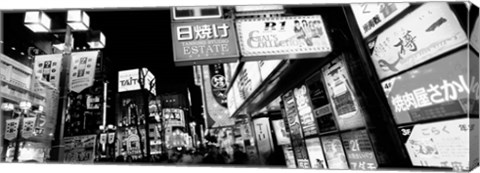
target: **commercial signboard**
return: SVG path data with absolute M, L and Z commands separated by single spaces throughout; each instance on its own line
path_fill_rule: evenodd
M 134 69 L 119 71 L 118 86 L 118 92 L 124 92 L 131 91 L 140 90 L 141 88 L 139 81 L 140 76 L 145 77 L 144 89 L 148 90 L 149 91 L 154 95 L 156 95 L 155 78 L 153 74 L 146 68 L 143 68 L 139 69 Z
M 311 168 L 310 162 L 309 162 L 306 148 L 304 139 L 303 138 L 303 134 L 302 129 L 298 115 L 298 112 L 293 91 L 289 91 L 282 96 L 282 97 L 285 109 L 287 119 L 290 131 L 290 135 L 292 143 L 293 150 L 296 158 L 298 168 Z
M 411 5 L 408 3 L 400 3 L 385 2 L 381 3 L 366 3 L 352 4 L 350 5 L 354 14 L 358 26 L 362 34 L 363 38 L 365 38 L 389 21 L 401 13 Z
M 221 71 L 216 67 L 221 67 L 221 65 L 213 66 L 215 65 L 203 65 L 202 70 L 203 68 L 203 83 L 205 95 L 206 104 L 205 104 L 207 116 L 207 123 L 208 121 L 207 127 L 212 128 L 230 126 L 234 125 L 234 119 L 230 118 L 229 113 L 227 102 L 227 93 L 224 93 L 224 87 L 221 87 L 221 85 L 225 85 L 225 79 L 219 76 L 223 76 L 223 70 Z
M 313 110 L 310 102 L 311 102 L 309 98 L 309 94 L 305 85 L 301 85 L 303 86 L 294 89 L 294 94 L 297 105 L 298 112 L 300 119 L 301 124 L 303 133 L 305 137 L 306 137 L 319 134 L 318 133 L 317 127 L 313 114 Z
M 307 79 L 305 83 L 306 83 L 313 110 L 313 114 L 316 120 L 317 125 L 319 133 L 324 133 L 337 130 L 335 122 L 335 116 L 333 115 L 333 111 L 329 102 L 328 98 L 324 84 L 322 80 L 322 72 L 318 72 Z
M 275 69 L 281 62 L 283 60 L 261 60 L 263 61 L 259 61 L 259 67 L 262 80 L 266 80 Z
M 356 128 L 365 126 L 365 123 L 363 115 L 363 111 L 359 105 L 356 93 L 353 87 L 344 57 L 340 57 L 333 60 L 328 64 L 322 68 L 323 76 L 328 93 L 329 98 L 340 130 Z
M 163 116 L 167 126 L 174 127 L 185 127 L 185 117 L 184 112 L 182 109 L 174 108 L 163 108 L 162 111 Z
M 311 138 L 305 140 L 308 153 L 310 161 L 310 163 L 314 169 L 326 169 L 327 167 L 325 158 L 323 152 L 321 143 L 319 138 Z
M 332 48 L 321 16 L 317 15 L 311 16 L 294 16 L 269 18 L 237 19 L 236 23 L 241 53 L 246 59 L 254 59 L 254 57 L 262 57 L 258 59 L 270 58 L 261 56 L 279 57 L 289 59 L 302 57 L 301 54 L 315 54 L 315 56 L 307 56 L 303 58 L 313 58 L 323 57 L 329 54 L 332 50 Z
M 276 140 L 278 145 L 287 145 L 291 144 L 290 138 L 288 133 L 285 127 L 285 121 L 282 119 L 278 119 L 280 120 L 272 120 L 272 124 L 275 134 Z
M 287 168 L 297 168 L 296 164 L 295 159 L 294 153 L 292 147 L 289 145 L 284 145 L 286 146 L 282 146 L 283 151 L 286 163 Z
M 457 170 L 465 171 L 476 166 L 478 162 L 478 146 L 478 133 L 478 127 L 479 123 L 478 119 L 461 118 L 463 119 L 458 119 L 438 122 L 425 124 L 417 124 L 410 130 L 404 128 L 404 135 L 408 135 L 408 139 L 405 143 L 405 146 L 409 155 L 413 165 L 425 167 L 448 167 Z
M 350 166 L 350 169 L 359 170 L 375 170 L 378 166 L 372 145 L 370 141 L 366 130 L 361 130 L 359 131 L 354 131 L 343 133 L 341 135 L 342 139 Z
M 269 118 L 265 117 L 261 117 L 263 118 L 258 118 L 253 120 L 254 127 L 255 131 L 257 145 L 262 163 L 266 163 L 269 157 L 273 151 L 273 143 L 271 135 L 271 130 L 269 122 Z
M 378 74 L 379 78 L 382 79 L 398 73 L 416 65 L 426 61 L 455 48 L 467 43 L 468 39 L 458 20 L 446 2 L 430 2 L 424 4 L 381 33 L 367 44 L 371 50 L 371 58 Z
M 100 51 L 91 51 L 89 52 L 76 52 L 71 54 L 71 63 L 70 70 L 69 85 L 69 89 L 74 92 L 79 93 L 85 89 L 93 85 L 95 75 L 95 71 L 97 63 L 97 59 Z
M 236 81 L 238 81 L 238 87 L 239 93 L 241 97 L 241 100 L 246 100 L 260 85 L 262 81 L 260 74 L 260 72 L 258 62 L 254 61 L 250 61 L 252 62 L 246 62 L 236 78 Z
M 40 76 L 44 80 L 50 83 L 57 88 L 59 88 L 60 76 L 60 75 L 62 68 L 62 60 L 63 54 L 52 54 L 50 55 L 41 55 L 35 56 L 34 71 L 36 76 Z
M 238 60 L 239 54 L 236 34 L 233 21 L 229 19 L 213 19 L 209 20 L 200 20 L 188 22 L 172 22 L 172 37 L 174 53 L 174 60 L 176 64 L 181 66 L 192 65 L 197 65 L 212 64 L 232 62 Z
M 84 136 L 64 137 L 65 153 L 64 162 L 67 163 L 93 163 L 95 157 L 96 135 L 86 135 Z
M 478 72 L 474 73 L 468 74 L 469 67 L 468 60 L 473 64 L 479 64 L 478 57 L 468 56 L 468 50 L 464 49 L 430 63 L 409 71 L 403 74 L 382 82 L 383 88 L 397 124 L 401 124 L 420 121 L 467 114 L 468 108 L 473 109 L 475 101 L 479 99 Z
M 337 135 L 330 135 L 332 136 L 327 136 L 321 137 L 322 147 L 323 147 L 329 170 L 330 169 L 349 169 L 344 150 L 339 136 Z

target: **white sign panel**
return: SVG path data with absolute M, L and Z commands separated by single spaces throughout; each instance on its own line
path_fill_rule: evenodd
M 271 121 L 274 129 L 277 142 L 278 145 L 287 145 L 291 144 L 290 137 L 289 138 L 289 133 L 287 133 L 285 125 L 285 121 L 282 119 L 278 120 Z
M 281 55 L 312 53 L 320 53 L 324 56 L 331 52 L 332 48 L 321 16 L 317 15 L 313 16 L 296 16 L 284 17 L 266 18 L 244 19 L 238 19 L 236 23 L 240 46 L 242 55 L 247 57 L 252 56 Z M 314 56 L 317 58 L 322 56 Z
M 63 55 L 61 54 L 54 54 L 50 55 L 40 55 L 35 57 L 35 63 L 34 68 L 35 76 L 38 76 L 42 78 L 46 81 L 50 83 L 57 88 L 59 88 L 60 76 L 60 75 L 62 68 L 62 59 Z
M 139 74 L 139 69 L 133 69 L 129 70 L 119 71 L 118 86 L 118 92 L 123 92 L 130 91 L 139 90 L 141 89 L 139 81 L 139 77 L 140 73 Z M 151 72 L 147 69 L 146 68 L 142 68 L 142 76 L 145 76 L 146 82 L 144 83 L 144 87 L 145 89 L 150 91 L 153 95 L 156 95 L 155 78 Z M 151 86 L 152 83 L 152 88 Z
M 245 63 L 242 69 L 238 75 L 235 81 L 239 81 L 238 84 L 239 93 L 241 97 L 242 101 L 248 98 L 260 85 L 262 81 L 260 74 L 258 63 L 258 62 L 254 61 L 250 61 Z
M 453 168 L 456 170 L 469 170 L 473 165 L 474 160 L 478 160 L 478 155 L 477 153 L 477 158 L 470 158 L 470 149 L 474 150 L 478 153 L 478 124 L 478 119 L 470 119 L 464 118 L 462 119 L 452 120 L 426 124 L 419 124 L 414 126 L 409 137 L 405 144 L 407 150 L 413 165 L 425 167 L 448 167 Z M 471 133 L 476 133 L 476 136 L 470 136 Z
M 473 30 L 471 31 L 471 35 L 470 42 L 471 46 L 478 52 L 480 51 L 480 17 L 477 16 L 477 17 Z M 471 15 L 470 17 L 472 17 Z
M 364 38 L 368 36 L 373 32 L 379 28 L 406 9 L 411 5 L 408 3 L 398 3 L 384 2 L 382 3 L 372 3 L 352 4 L 350 5 L 355 16 L 356 21 L 361 33 Z
M 69 86 L 70 90 L 79 93 L 85 89 L 93 85 L 98 54 L 98 51 L 93 51 L 89 52 L 77 52 L 71 54 L 71 60 L 70 75 Z
M 283 60 L 267 60 L 265 61 L 259 61 L 259 66 L 262 79 L 263 80 L 265 80 L 273 71 L 281 62 Z
M 467 43 L 468 40 L 465 33 L 456 17 L 446 2 L 430 2 L 423 5 L 378 35 L 374 40 L 370 41 L 368 45 L 370 49 L 373 49 L 371 56 L 373 62 L 380 79 L 382 79 L 398 73 L 434 57 L 445 52 Z
M 259 118 L 253 120 L 255 132 L 260 158 L 264 164 L 266 162 L 268 157 L 269 157 L 273 150 L 273 144 L 270 131 L 271 131 L 268 118 Z
M 311 165 L 312 165 L 312 168 L 317 169 L 326 169 L 327 167 L 326 162 L 321 145 L 320 140 L 319 138 L 311 138 L 305 140 L 308 153 Z

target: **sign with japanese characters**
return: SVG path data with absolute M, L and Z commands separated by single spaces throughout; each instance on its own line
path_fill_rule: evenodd
M 237 39 L 233 22 L 232 20 L 222 19 L 215 19 L 213 20 L 201 20 L 190 22 L 172 22 L 172 31 L 174 55 L 174 60 L 177 65 L 196 65 L 211 64 L 232 62 L 238 60 L 239 55 Z
M 478 53 L 480 50 L 480 17 L 478 16 L 476 16 L 476 19 L 475 24 L 472 31 L 471 32 L 470 39 L 470 43 L 471 47 L 473 47 Z M 474 16 L 469 16 L 472 17 Z
M 79 93 L 85 89 L 93 85 L 95 75 L 95 71 L 97 63 L 97 60 L 99 52 L 97 51 L 92 51 L 88 52 L 76 52 L 71 54 L 71 62 L 69 82 L 69 89 L 74 92 Z
M 468 74 L 469 67 L 468 60 L 473 64 L 479 64 L 479 59 L 473 56 L 469 57 L 467 49 L 463 49 L 443 58 L 409 71 L 403 74 L 382 82 L 382 85 L 397 124 L 401 124 L 420 121 L 460 115 L 468 113 L 468 108 L 474 108 L 473 103 L 479 98 L 478 73 Z M 469 107 L 469 99 L 471 104 Z
M 34 136 L 35 126 L 36 121 L 36 117 L 26 117 L 28 118 L 23 118 L 23 122 L 21 132 L 21 136 L 26 139 L 30 138 L 30 137 Z
M 340 130 L 350 129 L 364 126 L 365 124 L 362 110 L 358 103 L 357 95 L 353 87 L 344 57 L 338 57 L 322 68 L 323 76 L 328 93 L 329 98 Z
M 409 135 L 408 139 L 405 144 L 408 154 L 409 155 L 413 165 L 424 167 L 448 167 L 458 171 L 466 171 L 476 166 L 476 161 L 478 164 L 478 127 L 479 123 L 478 119 L 461 118 L 463 119 L 450 120 L 426 124 L 416 124 L 411 131 L 407 132 Z
M 274 148 L 272 139 L 271 134 L 271 130 L 269 122 L 269 118 L 265 117 L 261 117 L 263 118 L 258 118 L 253 120 L 253 124 L 254 126 L 257 145 L 262 163 L 266 163 L 268 158 L 272 153 Z
M 286 129 L 285 126 L 285 121 L 282 119 L 278 120 L 273 120 L 272 123 L 273 128 L 275 132 L 276 140 L 278 145 L 287 145 L 291 144 L 289 134 Z
M 320 141 L 321 140 L 317 137 L 308 139 L 305 140 L 310 162 L 310 163 L 314 169 L 327 169 L 326 161 L 324 155 Z
M 342 143 L 339 136 L 337 135 L 330 135 L 332 136 L 327 136 L 321 137 L 322 146 L 324 150 L 325 156 L 328 166 L 329 169 L 349 169 Z
M 227 85 L 225 84 L 220 84 L 218 80 L 214 79 L 215 75 L 212 75 L 210 69 L 209 65 L 202 65 L 203 73 L 203 83 L 205 94 L 205 98 L 206 102 L 205 105 L 207 116 L 207 120 L 208 124 L 206 124 L 208 128 L 212 128 L 230 126 L 234 125 L 234 119 L 230 118 L 229 113 L 228 106 L 226 103 L 222 103 L 223 101 L 227 102 L 226 98 L 220 101 L 216 99 L 218 98 L 216 94 L 222 93 L 222 97 L 226 97 L 226 93 L 219 92 L 215 93 L 213 92 L 215 86 L 213 84 L 217 85 L 218 88 L 221 85 Z
M 238 89 L 242 100 L 246 100 L 260 85 L 262 81 L 260 74 L 260 72 L 258 62 L 254 61 L 249 61 L 251 62 L 246 62 L 236 78 L 236 81 L 240 81 L 238 83 Z
M 371 58 L 378 74 L 379 78 L 382 79 L 398 73 L 428 60 L 457 47 L 467 43 L 468 39 L 458 20 L 446 2 L 430 2 L 424 4 L 381 33 L 367 44 L 371 52 Z
M 341 135 L 342 139 L 350 166 L 350 169 L 357 170 L 375 170 L 378 166 L 374 152 L 366 130 L 361 130 L 359 131 L 354 131 L 343 133 Z
M 41 76 L 42 79 L 50 83 L 57 88 L 59 88 L 60 76 L 60 75 L 62 68 L 62 59 L 63 55 L 61 54 L 52 54 L 50 55 L 39 55 L 35 57 L 35 61 L 34 70 L 36 76 Z
M 96 135 L 86 135 L 84 136 L 65 137 L 64 139 L 65 151 L 64 162 L 67 163 L 93 163 L 95 157 Z
M 5 139 L 10 141 L 16 138 L 17 138 L 18 132 L 18 128 L 20 124 L 18 117 L 17 119 L 14 119 L 6 120 L 6 128 L 4 138 Z
M 355 16 L 356 21 L 361 33 L 364 38 L 368 36 L 376 30 L 392 19 L 410 6 L 410 3 L 400 3 L 385 2 L 381 3 L 370 3 L 352 4 L 350 5 Z
M 218 103 L 224 107 L 227 107 L 227 92 L 226 94 L 227 87 L 227 83 L 226 78 L 224 73 L 223 64 L 211 64 L 210 66 L 209 64 L 210 76 L 210 82 L 213 95 L 215 99 Z
M 316 120 L 319 133 L 323 133 L 333 131 L 337 129 L 335 122 L 335 118 L 333 114 L 333 111 L 329 102 L 328 98 L 324 84 L 322 80 L 322 72 L 318 72 L 310 77 L 305 82 L 307 87 L 311 102 L 313 110 L 313 114 Z
M 140 76 L 145 78 L 144 86 L 144 90 L 145 89 L 149 91 L 154 95 L 156 95 L 155 78 L 153 74 L 146 68 L 142 68 L 140 69 L 134 69 L 119 71 L 118 82 L 118 92 L 122 92 L 140 90 L 141 88 L 140 84 L 139 77 Z
M 283 95 L 282 98 L 284 105 L 289 128 L 290 130 L 290 136 L 292 143 L 293 150 L 296 157 L 297 164 L 299 168 L 309 168 L 311 167 L 309 162 L 306 148 L 305 143 L 303 137 L 302 127 L 301 126 L 298 114 L 297 106 L 295 100 L 294 93 L 293 91 L 289 91 Z
M 318 133 L 317 128 L 314 117 L 310 99 L 308 98 L 309 94 L 305 85 L 301 85 L 303 86 L 294 89 L 294 94 L 297 105 L 298 112 L 300 119 L 304 136 L 309 137 L 307 136 L 317 135 Z
M 301 54 L 311 54 L 315 52 L 316 56 L 309 56 L 309 58 L 316 58 L 323 57 L 329 54 L 332 50 L 331 44 L 326 31 L 322 17 L 318 15 L 312 16 L 292 16 L 286 17 L 242 19 L 236 20 L 236 23 L 241 53 L 245 57 L 285 55 L 287 59 L 298 58 L 294 55 Z
M 167 126 L 174 127 L 185 127 L 185 117 L 184 112 L 182 109 L 174 108 L 163 108 L 162 111 L 163 117 L 165 122 Z

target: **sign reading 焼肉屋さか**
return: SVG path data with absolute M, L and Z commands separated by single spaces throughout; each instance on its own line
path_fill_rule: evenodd
M 250 19 L 240 19 L 236 20 L 236 23 L 241 53 L 245 58 L 260 56 L 270 56 L 272 57 L 284 55 L 287 59 L 294 58 L 298 58 L 297 55 L 304 54 L 316 54 L 316 56 L 308 56 L 308 58 L 314 58 L 323 57 L 329 54 L 332 49 L 325 27 L 322 17 L 318 15 L 312 16 L 301 16 L 281 17 Z
M 458 47 L 467 43 L 468 39 L 457 18 L 446 2 L 430 2 L 424 4 L 414 11 L 403 18 L 399 21 L 382 32 L 377 36 L 368 42 L 368 46 L 371 52 L 371 58 L 378 74 L 379 78 L 383 79 L 401 72 L 435 57 L 441 54 Z
M 172 34 L 174 54 L 174 60 L 177 65 L 200 65 L 232 62 L 238 60 L 239 54 L 237 40 L 234 25 L 232 20 L 222 19 L 212 19 L 210 20 L 201 20 L 190 22 L 176 22 L 172 23 Z

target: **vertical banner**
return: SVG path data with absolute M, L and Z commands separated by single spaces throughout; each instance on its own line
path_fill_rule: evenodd
M 234 120 L 229 117 L 229 112 L 226 104 L 227 100 L 226 94 L 224 88 L 226 85 L 223 68 L 221 65 L 203 65 L 203 78 L 206 104 L 205 104 L 207 111 L 207 122 L 209 122 L 206 127 L 212 128 L 228 126 L 234 125 Z
M 324 149 L 325 155 L 329 169 L 349 169 L 349 168 L 341 141 L 339 136 L 337 135 L 333 135 L 329 136 L 326 136 L 321 138 L 322 145 Z
M 359 106 L 349 73 L 348 74 L 346 63 L 344 57 L 339 57 L 328 64 L 322 68 L 325 83 L 328 93 L 340 130 L 350 129 L 364 126 L 365 124 L 362 113 L 361 109 Z
M 96 65 L 99 52 L 97 51 L 92 51 L 90 52 L 76 52 L 71 54 L 71 65 L 70 69 L 69 88 L 72 91 L 79 93 L 85 89 L 93 85 Z
M 65 151 L 64 162 L 67 163 L 93 163 L 95 157 L 96 135 L 84 135 L 86 136 L 82 136 L 66 137 L 64 139 L 65 147 Z
M 23 118 L 23 123 L 21 132 L 21 136 L 26 139 L 27 139 L 33 136 L 34 135 L 33 133 L 35 129 L 35 127 L 36 117 L 29 117 L 27 118 Z
M 41 55 L 35 56 L 35 63 L 34 68 L 35 76 L 40 76 L 46 81 L 50 83 L 57 88 L 59 88 L 60 76 L 60 75 L 62 68 L 62 62 L 63 54 L 53 54 L 49 55 Z
M 16 138 L 17 138 L 18 132 L 19 123 L 19 119 L 9 119 L 11 120 L 6 120 L 6 127 L 4 139 L 5 137 L 5 139 L 10 141 Z
M 269 122 L 269 118 L 264 117 L 266 118 L 261 118 L 255 119 L 253 120 L 256 138 L 258 150 L 260 155 L 260 159 L 262 163 L 266 163 L 268 158 L 273 151 L 273 144 L 271 136 L 271 130 Z
M 312 166 L 312 168 L 317 169 L 326 169 L 327 167 L 325 158 L 323 152 L 321 144 L 319 138 L 311 138 L 305 140 L 310 160 L 310 162 Z
M 272 123 L 275 133 L 276 139 L 278 145 L 287 145 L 291 144 L 289 134 L 286 129 L 285 124 L 284 118 L 279 120 L 273 120 Z
M 348 160 L 350 164 L 350 169 L 357 170 L 375 170 L 378 166 L 373 149 L 366 130 L 361 130 L 359 131 L 354 131 L 348 132 L 341 134 L 341 135 L 347 156 Z
M 295 101 L 294 95 L 293 91 L 289 91 L 282 96 L 283 102 L 285 105 L 285 109 L 288 122 L 290 130 L 290 134 L 292 143 L 293 151 L 294 151 L 298 167 L 301 168 L 310 168 L 310 162 L 309 162 L 306 148 L 305 143 L 303 139 L 303 134 L 302 129 L 298 115 L 297 108 Z
M 105 152 L 106 144 L 108 139 L 107 138 L 107 134 L 105 133 L 101 133 L 100 136 L 100 143 L 102 147 L 101 149 L 102 153 Z
M 115 134 L 113 131 L 112 133 L 108 133 L 108 144 L 113 144 L 115 140 Z
M 297 168 L 296 164 L 293 150 L 291 146 L 290 145 L 286 145 L 282 147 L 286 163 L 288 169 L 289 168 Z
M 304 136 L 306 137 L 318 134 L 317 127 L 315 123 L 314 117 L 313 115 L 311 103 L 307 89 L 305 85 L 300 86 L 302 87 L 296 88 L 294 89 L 294 93 L 300 119 Z

